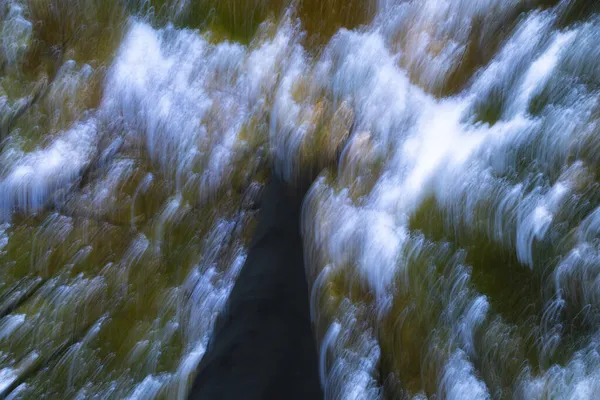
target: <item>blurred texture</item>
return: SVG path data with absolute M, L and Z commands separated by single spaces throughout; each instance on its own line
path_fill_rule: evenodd
M 600 399 L 600 2 L 585 0 L 0 0 L 0 398 L 186 398 L 215 326 L 245 261 L 255 229 L 263 187 L 277 177 L 293 188 L 311 185 L 302 203 L 300 220 L 311 322 L 318 349 L 320 382 L 326 399 Z

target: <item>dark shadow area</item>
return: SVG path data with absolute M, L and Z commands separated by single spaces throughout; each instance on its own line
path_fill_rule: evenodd
M 259 222 L 244 266 L 229 298 L 227 307 L 217 320 L 215 330 L 207 351 L 199 366 L 189 399 L 318 399 L 323 398 L 318 376 L 318 361 L 315 341 L 310 322 L 308 289 L 304 272 L 302 244 L 299 224 L 301 196 L 289 190 L 280 182 L 274 180 L 265 187 L 261 200 Z

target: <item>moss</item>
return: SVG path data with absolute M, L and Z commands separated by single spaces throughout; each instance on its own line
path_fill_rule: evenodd
M 163 25 L 169 22 L 178 27 L 210 31 L 211 41 L 231 40 L 238 41 L 245 44 L 249 44 L 257 31 L 260 24 L 266 20 L 279 18 L 284 8 L 285 0 L 236 0 L 191 0 L 187 2 L 181 2 L 170 0 L 152 0 L 148 2 L 141 2 L 137 0 L 125 1 L 131 12 L 148 16 L 155 24 Z
M 66 57 L 79 62 L 106 62 L 114 52 L 120 41 L 125 21 L 125 14 L 120 2 L 116 1 L 105 2 L 98 0 L 27 0 L 28 17 L 34 26 L 34 38 L 35 44 L 27 56 L 24 69 L 29 72 L 34 72 L 41 67 L 45 73 L 51 76 L 55 74 L 61 63 Z
M 327 43 L 330 39 L 340 28 L 355 29 L 370 22 L 374 17 L 377 5 L 375 0 L 299 0 L 297 7 L 297 14 L 301 21 L 302 27 L 308 34 L 306 40 L 306 44 L 308 48 L 317 49 Z

